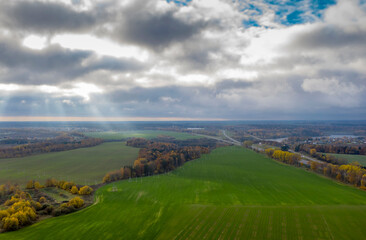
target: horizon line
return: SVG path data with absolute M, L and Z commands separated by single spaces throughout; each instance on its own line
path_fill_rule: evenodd
M 44 116 L 6 116 L 4 117 L 0 116 L 0 122 L 112 122 L 135 121 L 236 121 L 234 120 L 218 118 L 194 118 L 172 117 L 66 117 Z
M 158 122 L 181 121 L 239 121 L 366 121 L 366 119 L 305 119 L 235 119 L 213 118 L 195 118 L 173 117 L 76 117 L 72 116 L 68 117 L 50 116 L 0 116 L 0 122 L 139 122 L 154 121 Z

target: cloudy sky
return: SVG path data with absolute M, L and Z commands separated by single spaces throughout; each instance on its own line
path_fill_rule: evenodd
M 15 0 L 0 2 L 0 120 L 50 118 L 54 119 L 69 118 L 94 119 L 100 117 L 108 119 L 249 119 L 366 119 L 366 1 L 350 0 L 329 1 L 325 0 L 305 0 L 301 1 L 279 0 L 207 0 L 177 1 L 155 0 Z

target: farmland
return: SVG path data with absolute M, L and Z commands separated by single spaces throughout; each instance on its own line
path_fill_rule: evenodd
M 359 155 L 343 154 L 330 154 L 336 157 L 342 159 L 344 159 L 348 162 L 346 163 L 358 162 L 360 165 L 365 166 L 366 166 L 366 155 Z
M 81 211 L 65 216 L 49 219 L 15 232 L 0 234 L 0 239 L 203 239 L 364 239 L 366 235 L 365 223 L 366 213 L 366 192 L 336 182 L 307 171 L 282 164 L 251 151 L 238 147 L 227 147 L 217 149 L 199 159 L 187 163 L 182 167 L 168 174 L 116 182 L 100 188 L 96 193 L 96 204 Z
M 145 138 L 149 139 L 158 137 L 159 136 L 168 136 L 173 137 L 179 140 L 193 139 L 197 138 L 201 138 L 200 136 L 196 136 L 188 133 L 178 132 L 168 131 L 148 130 L 145 130 L 141 131 L 137 131 L 109 132 L 88 132 L 84 133 L 86 136 L 105 139 L 106 140 L 118 140 L 133 137 Z
M 53 177 L 61 180 L 72 181 L 79 184 L 91 184 L 100 183 L 106 172 L 119 168 L 124 165 L 131 165 L 137 156 L 138 149 L 126 146 L 121 142 L 115 142 L 111 143 L 104 143 L 95 147 L 83 148 L 67 151 L 42 154 L 20 158 L 0 159 L 0 184 L 8 182 L 23 184 L 32 179 L 43 182 L 45 179 Z

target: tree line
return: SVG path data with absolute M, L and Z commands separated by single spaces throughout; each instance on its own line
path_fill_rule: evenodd
M 93 192 L 92 188 L 86 185 L 85 186 L 77 185 L 73 182 L 70 182 L 62 180 L 59 181 L 53 178 L 48 178 L 50 179 L 46 179 L 45 185 L 42 185 L 37 181 L 32 180 L 28 181 L 27 186 L 26 184 L 26 189 L 35 189 L 37 190 L 46 187 L 50 188 L 51 187 L 56 187 L 63 190 L 68 191 L 73 194 L 85 195 L 89 195 Z
M 200 146 L 186 146 L 182 147 L 172 143 L 155 142 L 140 138 L 135 138 L 127 141 L 126 146 L 141 147 L 138 157 L 134 162 L 133 166 L 125 166 L 118 170 L 109 172 L 103 177 L 103 182 L 106 183 L 123 179 L 146 176 L 151 175 L 164 173 L 173 170 L 188 161 L 199 158 L 203 154 L 209 153 L 209 148 Z
M 345 154 L 362 155 L 366 155 L 366 146 L 339 145 L 327 144 L 300 144 L 295 147 L 295 151 L 303 151 L 309 153 L 311 149 L 315 149 L 317 151 L 315 152 L 326 153 Z
M 366 169 L 354 164 L 349 164 L 337 165 L 330 163 L 325 163 L 327 162 L 322 163 L 311 161 L 310 165 L 310 169 L 313 171 L 331 178 L 335 179 L 344 183 L 351 184 L 362 189 L 366 190 Z M 268 156 L 274 159 L 293 165 L 298 165 L 296 166 L 303 165 L 299 161 L 301 160 L 301 156 L 299 154 L 286 152 L 286 151 L 270 149 L 266 149 L 265 152 Z
M 319 148 L 316 148 L 314 147 L 317 145 L 298 145 L 295 147 L 295 151 L 299 152 L 303 152 L 308 154 L 314 158 L 315 158 L 321 161 L 338 165 L 342 165 L 347 164 L 347 160 L 344 159 L 324 152 L 317 152 L 317 149 L 319 150 Z M 311 148 L 312 147 L 313 147 L 315 148 Z
M 9 158 L 22 157 L 41 153 L 45 153 L 63 151 L 69 150 L 86 147 L 90 147 L 98 145 L 104 142 L 103 140 L 98 138 L 88 138 L 77 141 L 71 142 L 47 142 L 33 143 L 22 145 L 16 146 L 0 149 L 0 158 Z

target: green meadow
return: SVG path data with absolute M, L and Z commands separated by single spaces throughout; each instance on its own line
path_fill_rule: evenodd
M 179 140 L 193 139 L 198 138 L 203 138 L 200 136 L 196 136 L 188 133 L 178 132 L 169 131 L 147 130 L 143 130 L 139 131 L 131 131 L 113 132 L 115 131 L 107 132 L 88 132 L 84 133 L 86 136 L 105 139 L 106 140 L 118 140 L 127 138 L 132 137 L 146 138 L 149 139 L 155 138 L 162 135 L 164 136 L 168 136 L 173 137 Z
M 341 184 L 308 171 L 279 163 L 255 152 L 239 147 L 227 147 L 217 149 L 199 159 L 187 163 L 182 167 L 168 174 L 116 182 L 104 186 L 96 192 L 96 203 L 88 208 L 72 214 L 45 220 L 18 231 L 0 234 L 0 239 L 120 239 L 294 239 L 366 239 L 366 192 Z
M 41 154 L 19 158 L 0 159 L 0 184 L 8 182 L 23 184 L 32 179 L 43 182 L 48 178 L 55 178 L 60 180 L 73 181 L 79 184 L 93 184 L 100 183 L 107 172 L 113 170 L 117 169 L 125 165 L 132 165 L 137 156 L 139 149 L 127 146 L 121 142 L 114 142 L 110 143 L 104 143 L 98 146 L 59 152 Z

